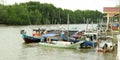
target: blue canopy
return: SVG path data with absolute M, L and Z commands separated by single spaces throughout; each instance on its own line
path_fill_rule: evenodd
M 82 43 L 88 46 L 93 46 L 93 43 L 89 41 L 86 41 L 86 40 Z
M 118 27 L 120 25 L 118 24 L 113 24 L 112 26 Z
M 55 36 L 59 34 L 44 34 L 41 36 L 46 37 L 51 36 Z

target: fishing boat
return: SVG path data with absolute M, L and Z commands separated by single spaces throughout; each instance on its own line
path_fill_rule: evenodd
M 118 27 L 119 25 L 118 24 L 114 24 L 112 25 L 112 23 L 109 22 L 109 20 L 107 21 L 107 26 L 104 33 L 101 34 L 101 36 L 100 36 L 100 42 L 99 42 L 99 45 L 97 49 L 98 52 L 112 52 L 114 50 L 114 47 L 115 47 L 115 43 L 113 42 L 113 30 L 116 29 L 116 27 Z M 113 27 L 111 28 L 111 27 Z M 101 38 L 103 38 L 101 39 Z M 113 28 L 113 29 L 112 29 Z
M 52 47 L 63 48 L 72 48 L 70 49 L 74 48 L 78 48 L 76 47 L 79 46 L 79 42 L 78 44 L 79 40 L 75 40 L 74 38 L 69 37 L 69 40 L 66 39 L 68 39 L 66 35 L 65 37 L 65 33 L 62 31 L 61 30 L 60 35 L 52 34 L 48 34 L 42 35 L 41 41 L 43 42 L 39 42 L 39 45 L 42 46 Z
M 98 52 L 112 52 L 114 49 L 115 44 L 110 40 L 113 39 L 109 36 L 105 37 L 108 39 L 104 41 L 105 40 L 100 41 L 99 45 L 97 49 Z
M 101 45 L 100 46 L 97 51 L 100 52 L 112 52 L 114 48 L 114 44 L 110 42 L 103 42 L 99 44 Z
M 80 44 L 79 48 L 93 48 L 97 46 L 97 40 L 96 42 L 98 35 L 97 31 L 93 28 L 93 22 L 91 22 L 92 28 L 93 29 L 88 29 L 91 27 L 88 27 L 89 24 L 87 19 L 87 23 L 86 30 L 85 31 L 81 37 L 82 42 Z
M 45 40 L 48 42 L 39 42 L 40 47 L 41 46 L 52 47 L 59 48 L 63 48 L 74 49 L 78 48 L 76 47 L 80 45 L 78 44 L 81 43 L 73 38 L 69 37 L 69 33 L 65 33 L 68 32 L 69 32 L 69 15 L 68 13 L 68 18 L 67 22 L 68 26 L 68 30 L 66 31 L 61 31 L 58 38 L 58 41 L 53 40 L 50 38 Z M 67 36 L 66 37 L 66 35 L 67 35 Z
M 83 35 L 81 37 L 82 42 L 80 44 L 79 48 L 95 48 L 97 45 L 97 41 L 98 35 L 97 31 L 95 31 L 91 30 L 93 31 L 85 31 Z
M 95 36 L 98 34 L 94 33 L 85 33 L 85 34 L 81 36 L 81 42 L 79 48 L 90 48 L 98 46 L 97 45 L 97 40 L 96 42 L 97 37 Z
M 97 43 L 96 42 L 84 40 L 84 41 L 81 42 L 79 48 L 90 48 L 98 46 L 97 45 Z
M 67 38 L 63 33 L 62 31 L 60 34 L 61 35 L 51 34 L 46 34 L 42 36 L 41 41 L 40 43 L 39 41 L 39 45 L 42 46 L 52 47 L 61 48 L 66 48 L 73 49 L 77 48 L 78 45 L 79 47 L 80 41 L 81 40 L 75 40 L 75 38 L 69 37 L 69 40 L 67 40 Z
M 75 43 L 63 41 L 52 41 L 51 43 L 47 43 L 39 42 L 39 45 L 42 46 L 49 47 L 58 48 L 62 48 L 71 49 L 75 49 L 79 46 L 79 42 Z
M 65 38 L 65 33 L 64 35 L 63 31 L 61 31 L 59 38 L 57 41 L 53 40 L 49 37 L 49 39 L 45 40 L 47 42 L 39 42 L 39 45 L 42 46 L 52 47 L 61 48 L 67 48 L 71 49 L 69 48 L 73 49 L 74 47 L 74 49 L 80 46 L 81 47 L 85 47 L 83 46 L 87 47 L 91 47 L 96 46 L 96 42 L 92 41 L 82 40 L 80 38 L 80 40 L 73 37 L 71 37 Z M 93 35 L 92 33 L 91 35 Z M 80 35 L 81 37 L 81 34 Z M 90 35 L 90 34 L 89 33 L 89 35 Z M 47 37 L 48 37 L 48 36 L 47 35 Z M 67 40 L 68 39 L 70 40 Z
M 22 31 L 20 32 L 25 43 L 31 43 L 36 42 L 40 42 L 41 38 L 40 37 L 36 37 L 27 35 L 25 31 L 24 30 L 20 30 Z
M 47 42 L 51 40 L 51 41 L 58 41 L 60 39 L 60 36 L 62 36 L 63 37 L 63 35 L 59 35 L 59 33 L 58 33 L 59 31 L 55 31 L 55 30 L 45 30 L 45 29 L 44 30 L 34 29 L 33 31 L 35 31 L 35 35 L 34 32 L 33 32 L 33 36 L 31 36 L 26 34 L 25 30 L 22 30 L 20 32 L 22 36 L 22 37 L 25 42 L 25 43 L 32 43 L 32 42 Z M 42 33 L 38 33 L 40 34 L 39 36 L 35 36 L 36 35 L 36 31 L 39 32 L 41 31 Z M 70 34 L 72 34 L 77 31 L 69 31 L 68 33 Z M 70 41 L 73 41 L 76 42 L 76 41 L 74 41 L 74 39 L 71 36 Z M 62 32 L 67 32 L 67 31 L 62 31 Z M 40 35 L 42 35 L 40 36 Z M 44 31 L 44 32 L 43 31 Z

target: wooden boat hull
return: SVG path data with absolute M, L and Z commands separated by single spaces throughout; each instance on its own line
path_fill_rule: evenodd
M 36 42 L 34 43 L 40 42 L 41 39 L 39 38 L 26 35 L 23 35 L 23 39 L 25 43 L 31 43 Z
M 113 46 L 111 49 L 107 49 L 105 50 L 101 48 L 97 48 L 99 49 L 96 51 L 101 52 L 112 52 L 113 50 Z
M 22 39 L 26 42 L 24 43 L 30 43 L 37 42 L 35 43 L 40 42 L 40 39 L 34 40 L 35 39 L 24 38 Z
M 41 41 L 41 38 L 37 37 L 35 37 L 27 35 L 26 34 L 25 30 L 21 30 L 20 32 L 25 43 L 28 43 L 39 42 Z

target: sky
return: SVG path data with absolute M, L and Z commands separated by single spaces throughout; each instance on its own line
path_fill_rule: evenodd
M 22 2 L 35 1 L 39 1 L 41 3 L 50 3 L 54 5 L 55 7 L 59 7 L 63 9 L 69 9 L 73 11 L 78 10 L 76 9 L 85 10 L 97 10 L 103 12 L 103 7 L 114 7 L 120 3 L 119 0 L 5 0 L 4 4 L 8 4 L 21 3 L 21 2 L 24 3 Z M 1 3 L 2 0 L 0 0 Z

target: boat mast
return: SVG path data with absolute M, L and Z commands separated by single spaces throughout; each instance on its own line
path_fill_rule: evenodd
M 88 18 L 86 22 L 87 24 L 85 32 L 86 34 L 88 30 L 88 24 L 89 26 Z
M 118 17 L 119 21 L 118 19 L 119 23 L 119 34 L 120 32 L 120 0 L 119 1 L 119 19 Z
M 69 14 L 66 15 L 68 16 L 67 19 L 68 31 L 68 36 L 67 34 L 68 39 L 67 39 L 69 42 Z

